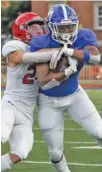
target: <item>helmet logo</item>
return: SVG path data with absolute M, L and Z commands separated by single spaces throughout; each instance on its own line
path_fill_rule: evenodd
M 68 24 L 72 23 L 72 20 L 70 19 L 64 19 L 60 22 L 63 23 L 68 23 L 66 24 L 70 23 Z
M 19 28 L 20 30 L 25 29 L 26 31 L 26 25 L 24 24 L 22 25 L 20 25 Z

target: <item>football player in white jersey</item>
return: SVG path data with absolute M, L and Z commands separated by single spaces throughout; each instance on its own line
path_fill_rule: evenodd
M 36 73 L 34 63 L 45 62 L 50 60 L 54 51 L 49 51 L 49 53 L 45 52 L 41 52 L 32 53 L 30 52 L 29 43 L 32 37 L 40 35 L 46 32 L 44 28 L 44 22 L 42 18 L 36 14 L 32 12 L 27 12 L 20 15 L 15 21 L 12 28 L 12 32 L 15 39 L 6 43 L 3 47 L 2 52 L 3 56 L 7 58 L 7 78 L 6 89 L 3 96 L 2 100 L 1 119 L 1 142 L 4 143 L 9 141 L 10 147 L 10 153 L 1 156 L 1 172 L 12 168 L 12 165 L 26 158 L 31 150 L 33 143 L 33 134 L 32 130 L 33 118 L 34 109 L 38 93 L 39 86 L 36 77 Z

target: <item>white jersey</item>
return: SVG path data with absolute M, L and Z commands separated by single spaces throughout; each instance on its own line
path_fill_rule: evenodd
M 36 74 L 36 72 L 35 68 L 33 64 L 19 64 L 14 67 L 11 67 L 7 66 L 7 77 L 6 90 L 5 90 L 3 98 L 5 98 L 11 101 L 18 109 L 24 113 L 28 113 L 32 114 L 32 112 L 34 109 L 34 105 L 36 101 L 38 93 L 39 86 L 38 85 Z M 24 50 L 22 51 L 29 52 L 30 50 L 30 46 L 25 43 L 21 41 L 17 40 L 13 40 L 8 42 L 3 46 L 2 52 L 3 56 L 7 57 L 9 54 L 19 49 Z

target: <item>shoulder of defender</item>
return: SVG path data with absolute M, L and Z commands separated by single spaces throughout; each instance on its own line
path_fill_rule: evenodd
M 11 53 L 17 50 L 23 50 L 23 51 L 29 47 L 27 44 L 19 40 L 12 40 L 7 42 L 6 42 L 2 49 L 2 55 L 5 57 L 9 55 Z

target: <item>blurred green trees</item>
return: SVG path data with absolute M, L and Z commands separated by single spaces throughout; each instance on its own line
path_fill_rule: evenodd
M 7 34 L 7 35 L 11 34 L 11 28 L 14 21 L 21 13 L 31 11 L 31 1 L 7 1 L 7 4 L 5 3 L 6 4 L 2 3 L 1 6 L 1 34 Z

